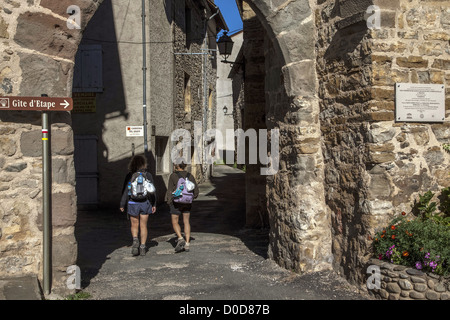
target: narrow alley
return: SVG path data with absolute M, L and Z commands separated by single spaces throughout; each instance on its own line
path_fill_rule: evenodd
M 77 264 L 81 270 L 81 282 L 83 291 L 88 292 L 92 300 L 239 300 L 351 300 L 368 299 L 357 294 L 355 289 L 331 272 L 324 272 L 301 276 L 281 268 L 267 258 L 268 238 L 268 230 L 244 229 L 245 187 L 243 171 L 224 165 L 214 167 L 214 175 L 210 182 L 200 185 L 200 195 L 196 201 L 191 214 L 192 236 L 191 250 L 187 252 L 174 253 L 175 235 L 171 227 L 168 209 L 163 206 L 159 207 L 156 214 L 149 219 L 149 249 L 146 256 L 131 256 L 129 222 L 125 216 L 119 212 L 99 212 L 89 211 L 79 213 L 75 233 L 79 247 Z

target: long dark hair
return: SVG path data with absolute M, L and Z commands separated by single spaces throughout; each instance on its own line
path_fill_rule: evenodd
M 147 167 L 147 161 L 145 157 L 141 155 L 135 155 L 131 160 L 128 166 L 129 171 L 132 172 L 136 172 L 140 170 L 145 170 Z

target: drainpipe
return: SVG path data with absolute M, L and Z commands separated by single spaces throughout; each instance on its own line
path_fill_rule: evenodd
M 210 20 L 216 16 L 219 12 L 219 8 L 216 6 L 216 13 L 215 13 L 205 20 L 205 37 L 203 43 L 203 55 L 202 59 L 203 87 L 203 108 L 204 106 L 203 124 L 204 132 L 206 132 L 208 124 L 208 96 L 207 73 L 207 68 L 208 50 L 207 46 L 208 28 L 208 24 Z M 202 168 L 203 174 L 206 174 L 207 168 L 205 147 L 206 149 L 206 144 L 204 141 L 203 146 L 202 155 Z
M 144 138 L 144 149 L 146 153 L 148 151 L 147 130 L 147 121 L 146 90 L 146 74 L 147 70 L 146 61 L 146 41 L 145 18 L 145 1 L 147 0 L 142 0 L 142 35 L 143 49 L 142 47 L 143 53 L 143 68 L 142 66 L 143 74 L 143 116 Z

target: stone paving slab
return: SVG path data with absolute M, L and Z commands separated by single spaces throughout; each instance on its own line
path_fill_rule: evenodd
M 28 276 L 5 278 L 0 278 L 0 300 L 42 300 L 43 297 L 40 289 L 38 280 L 36 276 L 30 275 L 32 276 Z

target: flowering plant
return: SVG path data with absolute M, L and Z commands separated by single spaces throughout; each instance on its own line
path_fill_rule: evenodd
M 425 220 L 418 218 L 408 219 L 408 216 L 404 211 L 401 215 L 393 219 L 387 227 L 376 233 L 373 243 L 374 255 L 380 259 L 390 261 L 391 263 L 408 266 L 427 272 L 432 272 L 441 275 L 450 275 L 450 227 L 436 222 L 432 219 Z

